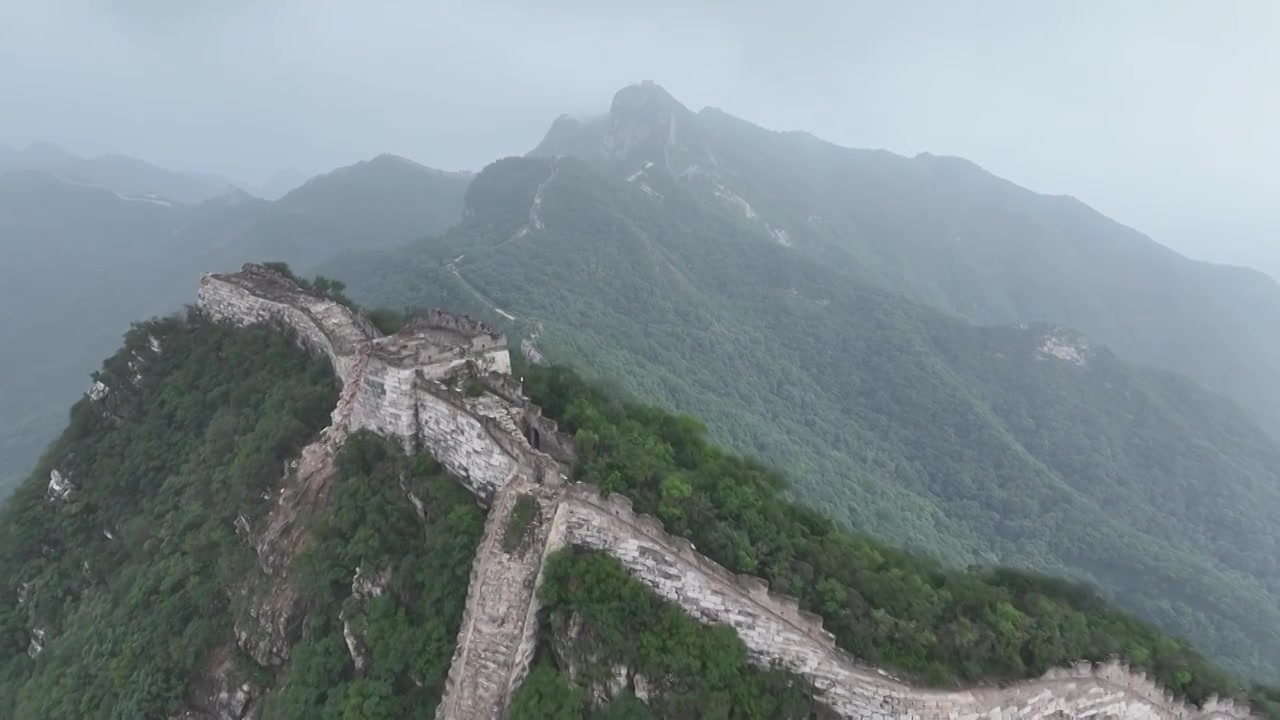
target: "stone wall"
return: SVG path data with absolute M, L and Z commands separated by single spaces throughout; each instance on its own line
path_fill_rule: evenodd
M 518 383 L 510 379 L 505 338 L 479 322 L 445 313 L 432 314 L 392 336 L 380 339 L 365 320 L 339 304 L 303 293 L 293 282 L 260 266 L 248 266 L 239 274 L 202 276 L 198 304 L 213 317 L 240 325 L 271 321 L 291 327 L 306 346 L 329 357 L 344 386 L 332 425 L 301 462 L 324 469 L 349 429 L 366 429 L 402 440 L 410 450 L 427 449 L 492 509 L 473 565 L 466 609 L 438 718 L 460 720 L 500 717 L 527 672 L 536 645 L 537 589 L 548 553 L 568 544 L 610 553 L 656 593 L 706 623 L 727 623 L 739 633 L 756 663 L 779 663 L 809 681 L 819 698 L 843 717 L 873 720 L 902 717 L 914 720 L 1114 717 L 1135 720 L 1249 719 L 1249 708 L 1215 700 L 1198 709 L 1173 698 L 1146 677 L 1116 663 L 1057 669 L 1036 680 L 1004 686 L 942 691 L 912 687 L 841 652 L 817 615 L 801 610 L 795 599 L 770 593 L 764 580 L 734 574 L 698 553 L 688 540 L 669 535 L 657 519 L 634 513 L 628 500 L 619 496 L 602 497 L 592 486 L 563 484 L 573 444 L 524 397 Z M 541 510 L 527 542 L 508 553 L 501 540 L 515 499 L 523 493 L 537 497 Z M 450 372 L 483 383 L 491 392 L 474 398 L 441 379 Z M 325 476 L 300 469 L 297 477 Z
M 734 574 L 699 554 L 689 541 L 666 533 L 658 519 L 633 513 L 629 499 L 617 495 L 603 498 L 593 486 L 575 485 L 565 491 L 552 525 L 563 527 L 563 543 L 606 552 L 618 558 L 638 580 L 704 623 L 726 623 L 738 631 L 754 661 L 764 666 L 777 662 L 812 683 L 817 697 L 843 717 L 876 720 L 901 717 L 923 720 L 950 718 L 989 718 L 997 720 L 1062 716 L 1077 718 L 1100 716 L 1139 720 L 1233 718 L 1250 718 L 1249 708 L 1215 700 L 1200 709 L 1177 700 L 1145 676 L 1115 662 L 1054 670 L 1039 679 L 1017 684 L 948 691 L 912 687 L 877 669 L 861 664 L 835 646 L 833 637 L 822 628 L 821 618 L 798 608 L 796 599 L 770 593 L 764 580 Z
M 428 377 L 444 377 L 462 364 L 472 363 L 483 372 L 510 374 L 511 368 L 506 336 L 486 324 L 463 315 L 456 315 L 439 310 L 431 310 L 411 317 L 396 334 L 377 340 L 374 350 L 374 355 L 393 365 L 418 368 Z
M 265 291 L 274 278 L 240 273 L 230 274 L 206 274 L 201 277 L 198 293 L 198 305 L 213 318 L 237 325 L 264 323 L 283 324 L 297 333 L 301 342 L 311 351 L 325 354 L 330 360 L 340 381 L 346 384 L 359 354 L 371 341 L 355 314 L 341 304 L 298 291 L 291 293 L 287 285 Z
M 526 474 L 530 473 L 529 460 L 517 447 L 516 438 L 505 432 L 495 430 L 495 422 L 470 408 L 460 394 L 451 397 L 440 388 L 438 393 L 422 392 L 416 396 L 419 419 L 418 434 L 420 441 L 444 467 L 457 477 L 475 494 L 487 502 L 523 467 Z
M 528 400 L 508 395 L 496 403 L 480 398 L 469 398 L 440 380 L 450 374 L 480 378 L 489 375 L 509 377 L 510 363 L 505 336 L 481 322 L 434 309 L 410 319 L 399 333 L 381 338 L 366 320 L 339 303 L 304 292 L 293 280 L 262 266 L 250 264 L 237 273 L 202 275 L 198 296 L 198 305 L 214 318 L 240 325 L 268 322 L 289 326 L 308 349 L 327 355 L 344 387 L 344 416 L 332 424 L 337 432 L 364 430 L 401 439 L 407 449 L 429 448 L 439 461 L 487 503 L 518 467 L 531 477 L 540 478 L 562 474 L 556 459 L 529 446 L 520 420 Z M 566 441 L 552 441 L 556 448 Z M 510 392 L 510 383 L 501 383 Z

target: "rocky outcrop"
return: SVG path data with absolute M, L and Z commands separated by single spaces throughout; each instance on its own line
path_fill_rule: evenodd
M 71 482 L 69 478 L 57 469 L 51 470 L 46 493 L 48 500 L 52 502 L 59 501 L 64 501 L 70 498 L 76 489 L 75 485 Z
M 352 622 L 355 618 L 363 615 L 367 610 L 369 601 L 386 594 L 391 575 L 390 567 L 378 573 L 364 573 L 361 568 L 357 568 L 352 580 L 350 601 L 346 603 L 340 612 L 339 619 L 343 626 L 343 636 L 357 674 L 363 673 L 369 662 L 366 639 Z
M 104 383 L 100 381 L 95 381 L 87 393 L 88 396 L 92 402 L 98 402 L 107 397 L 110 393 L 110 388 Z
M 27 653 L 30 658 L 35 658 L 44 650 L 47 635 L 45 630 L 41 628 L 36 628 L 31 631 Z
M 265 574 L 282 578 L 300 540 L 292 514 L 323 497 L 336 450 L 351 429 L 367 429 L 401 439 L 409 449 L 427 449 L 491 509 L 473 565 L 466 607 L 438 718 L 464 720 L 501 717 L 531 662 L 537 637 L 537 589 L 548 553 L 573 545 L 611 554 L 656 593 L 705 623 L 723 623 L 735 628 L 757 664 L 779 664 L 808 681 L 819 698 L 841 717 L 873 720 L 900 717 L 914 720 L 1113 717 L 1134 720 L 1242 720 L 1250 717 L 1249 708 L 1214 699 L 1199 708 L 1176 699 L 1145 676 L 1117 662 L 1057 669 L 1036 680 L 1008 685 L 945 691 L 911 686 L 842 652 L 817 616 L 800 609 L 796 599 L 773 594 L 762 579 L 735 575 L 697 552 L 689 540 L 669 535 L 657 519 L 634 512 L 627 498 L 601 496 L 594 487 L 565 483 L 573 444 L 525 398 L 510 377 L 505 338 L 476 322 L 439 312 L 409 325 L 398 335 L 379 338 L 368 323 L 342 305 L 304 293 L 293 282 L 260 266 L 247 266 L 240 274 L 203 276 L 199 303 L 210 314 L 236 323 L 275 322 L 289 326 L 309 348 L 329 356 L 344 388 L 323 438 L 305 450 L 257 542 Z M 533 520 L 519 528 L 511 519 L 523 496 L 537 502 Z M 287 634 L 288 618 L 258 614 L 260 624 Z M 252 656 L 265 665 L 281 654 L 270 647 Z M 651 681 L 634 681 L 637 694 L 651 692 Z M 252 602 L 255 607 L 290 607 L 289 597 L 275 605 Z M 272 592 L 287 592 L 288 582 L 271 584 Z M 479 385 L 481 393 L 463 392 L 463 383 Z M 503 542 L 510 531 L 523 533 L 517 542 Z M 279 574 L 273 558 L 287 558 Z

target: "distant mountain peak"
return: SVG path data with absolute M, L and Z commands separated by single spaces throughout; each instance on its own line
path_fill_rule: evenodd
M 235 185 L 229 185 L 223 195 L 214 200 L 221 199 L 228 207 L 234 207 L 242 204 L 259 200 L 255 195 Z
M 379 154 L 368 161 L 371 164 L 400 165 L 410 167 L 417 169 L 428 170 L 433 169 L 406 157 L 391 153 L 385 152 Z
M 612 100 L 610 114 L 614 116 L 625 115 L 640 115 L 650 113 L 658 113 L 670 115 L 689 115 L 690 111 L 661 86 L 647 79 L 641 83 L 628 86 L 618 91 Z
M 649 81 L 641 84 L 629 86 L 615 93 L 608 118 L 608 131 L 603 138 L 601 148 L 607 156 L 640 162 L 654 161 L 683 137 L 692 113 L 660 86 Z
M 61 164 L 77 160 L 79 158 L 56 145 L 43 141 L 32 141 L 20 153 L 23 161 L 29 165 L 42 166 L 53 164 Z

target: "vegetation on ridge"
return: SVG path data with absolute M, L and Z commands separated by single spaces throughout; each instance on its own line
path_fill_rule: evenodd
M 261 495 L 278 481 L 281 465 L 323 426 L 336 395 L 330 368 L 301 352 L 288 334 L 266 326 L 234 330 L 191 313 L 137 325 L 100 375 L 112 392 L 103 400 L 76 403 L 69 428 L 0 516 L 0 643 L 0 718 L 101 718 L 172 713 L 200 690 L 216 650 L 233 647 L 232 621 L 243 609 L 233 591 L 255 560 L 234 529 L 239 515 L 254 527 L 271 508 Z M 562 368 L 523 368 L 526 392 L 574 435 L 580 455 L 577 477 L 625 495 L 731 570 L 759 575 L 821 615 L 841 646 L 868 661 L 936 685 L 1030 677 L 1067 662 L 1121 655 L 1192 701 L 1246 690 L 1189 647 L 1110 607 L 1086 586 L 1010 570 L 957 571 L 838 528 L 830 518 L 785 500 L 781 474 L 714 446 L 700 421 L 610 396 Z M 232 651 L 233 677 L 251 678 L 268 689 L 263 709 L 282 718 L 389 718 L 430 712 L 438 702 L 464 603 L 469 566 L 483 524 L 467 491 L 423 455 L 408 459 L 390 442 L 356 433 L 337 458 L 339 474 L 327 512 L 304 520 L 314 542 L 296 561 L 305 605 L 301 630 L 278 677 Z M 648 595 L 609 558 L 563 556 L 550 567 L 544 592 L 553 635 L 577 615 L 591 640 L 576 650 L 666 679 L 650 708 L 623 698 L 604 717 L 631 717 L 701 707 L 730 692 L 736 717 L 774 716 L 802 708 L 807 692 L 791 677 L 747 669 L 741 644 L 723 629 L 703 628 Z M 583 695 L 543 661 L 522 693 L 521 708 L 583 713 Z M 49 500 L 45 480 L 55 467 L 77 486 L 66 500 Z M 1256 687 L 1251 698 L 1274 717 L 1280 717 L 1280 694 Z M 357 672 L 343 636 L 344 624 L 361 643 L 367 664 Z M 381 585 L 356 597 L 352 577 L 357 571 Z
M 337 459 L 339 475 L 330 512 L 311 521 L 314 543 L 297 559 L 304 596 L 311 597 L 300 641 L 292 647 L 290 663 L 264 704 L 261 717 L 282 720 L 391 720 L 408 717 L 431 717 L 440 701 L 466 599 L 471 562 L 483 529 L 483 515 L 464 486 L 446 474 L 425 452 L 408 458 L 394 442 L 360 432 L 348 438 Z M 358 601 L 352 598 L 352 573 L 357 568 L 369 578 L 387 572 L 389 580 L 378 596 Z M 344 620 L 364 646 L 368 665 L 356 673 L 344 637 Z M 418 517 L 408 492 L 421 502 L 422 516 Z
M 637 510 L 659 516 L 671 532 L 690 538 L 703 553 L 736 572 L 760 575 L 777 591 L 798 597 L 804 607 L 821 614 L 840 646 L 860 658 L 924 682 L 940 685 L 1036 677 L 1050 668 L 1085 660 L 1100 661 L 1116 655 L 1149 672 L 1170 690 L 1198 704 L 1211 695 L 1250 697 L 1272 717 L 1280 718 L 1280 693 L 1263 687 L 1249 690 L 1184 643 L 1105 603 L 1089 586 L 1007 569 L 947 570 L 934 561 L 838 529 L 829 517 L 784 499 L 785 479 L 780 473 L 714 446 L 698 420 L 611 397 L 564 368 L 524 369 L 525 391 L 576 438 L 580 461 L 576 478 L 631 497 Z M 621 627 L 602 627 L 602 634 L 622 632 Z
M 209 704 L 218 689 L 213 677 L 224 670 L 233 687 L 247 679 L 266 692 L 262 717 L 381 720 L 430 714 L 439 701 L 463 610 L 471 562 L 484 520 L 468 491 L 423 453 L 409 459 L 394 443 L 359 433 L 348 438 L 336 461 L 338 475 L 322 513 L 301 517 L 313 542 L 295 561 L 302 621 L 282 669 L 264 669 L 236 648 L 235 620 L 247 611 L 244 582 L 255 575 L 257 557 L 236 527 L 260 528 L 274 505 L 283 467 L 326 423 L 337 395 L 331 367 L 299 349 L 293 336 L 274 327 L 231 328 L 192 310 L 187 315 L 137 324 L 99 375 L 111 391 L 102 401 L 81 400 L 72 408 L 70 425 L 0 514 L 0 720 L 84 720 L 171 716 L 184 706 Z M 54 468 L 76 486 L 67 499 L 51 500 L 45 487 Z M 365 647 L 367 663 L 358 673 L 343 636 L 344 622 Z M 381 583 L 369 598 L 353 599 L 353 575 Z
M 124 348 L 105 362 L 100 377 L 112 391 L 99 403 L 84 398 L 72 408 L 69 426 L 0 513 L 0 718 L 83 720 L 170 716 L 185 699 L 189 683 L 215 648 L 232 640 L 236 588 L 255 562 L 252 549 L 235 534 L 238 513 L 255 523 L 267 509 L 260 495 L 279 480 L 282 465 L 324 426 L 337 395 L 331 370 L 323 359 L 307 356 L 289 335 L 267 326 L 238 330 L 210 322 L 194 311 L 184 316 L 137 324 L 127 335 Z M 64 500 L 51 500 L 45 491 L 51 471 L 56 469 L 77 488 Z

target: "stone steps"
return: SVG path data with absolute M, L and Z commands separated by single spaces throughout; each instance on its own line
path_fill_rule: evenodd
M 475 557 L 465 613 L 443 700 L 436 714 L 437 720 L 489 720 L 502 717 L 515 677 L 524 669 L 516 666 L 523 645 L 533 642 L 536 628 L 526 626 L 527 611 L 534 602 L 535 582 L 540 569 L 546 532 L 540 525 L 531 542 L 513 554 L 503 551 L 502 537 L 517 497 L 527 489 L 520 478 L 512 478 L 495 498 L 486 522 L 485 535 Z

